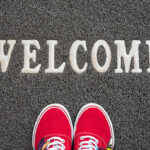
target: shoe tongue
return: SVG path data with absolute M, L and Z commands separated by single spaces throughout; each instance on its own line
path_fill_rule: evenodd
M 42 138 L 39 143 L 38 146 L 38 150 L 42 150 L 43 145 L 47 142 L 46 141 L 45 138 Z
M 41 139 L 38 145 L 38 150 L 42 150 L 43 148 L 44 147 L 46 147 L 44 145 L 50 144 L 46 141 L 50 138 L 46 137 L 45 139 L 45 137 Z M 46 150 L 46 148 L 44 148 L 44 150 Z M 51 140 L 51 142 L 52 142 L 52 141 Z

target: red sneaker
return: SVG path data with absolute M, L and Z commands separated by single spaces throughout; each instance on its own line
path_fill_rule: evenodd
M 32 141 L 32 145 L 34 150 L 55 150 L 60 149 L 58 150 L 63 150 L 68 149 L 66 150 L 71 150 L 72 141 L 73 137 L 73 128 L 71 118 L 66 108 L 63 106 L 59 104 L 51 104 L 44 108 L 40 114 L 35 124 L 33 131 Z
M 90 103 L 92 104 L 88 104 L 82 107 L 77 116 L 74 127 L 74 150 L 84 150 L 88 149 L 93 150 L 104 150 L 102 149 L 112 150 L 114 146 L 114 133 L 112 124 L 110 119 L 108 115 L 104 109 L 100 106 L 96 104 Z

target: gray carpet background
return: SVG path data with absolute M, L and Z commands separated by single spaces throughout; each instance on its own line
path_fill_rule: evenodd
M 110 116 L 114 126 L 115 134 L 115 150 L 147 150 L 150 146 L 150 74 L 145 70 L 149 67 L 148 56 L 148 48 L 144 42 L 150 39 L 150 1 L 146 0 L 126 0 L 122 1 L 114 0 L 79 0 L 75 1 L 69 0 L 55 0 L 51 1 L 41 0 L 22 1 L 12 0 L 0 1 L 0 39 L 16 39 L 17 42 L 12 53 L 8 69 L 6 73 L 0 73 L 0 150 L 12 149 L 15 150 L 32 150 L 32 132 L 35 121 L 41 110 L 47 105 L 53 103 L 59 103 L 64 105 L 69 111 L 74 122 L 76 116 L 79 109 L 85 104 L 89 102 L 94 102 L 103 106 Z M 131 46 L 131 41 L 135 39 L 141 40 L 140 53 L 140 66 L 144 72 L 140 74 L 127 73 L 117 74 L 114 72 L 117 62 L 116 47 L 113 43 L 116 39 L 125 40 L 128 51 Z M 112 54 L 111 65 L 107 73 L 102 74 L 98 73 L 92 66 L 90 57 L 93 44 L 100 39 L 104 39 L 109 43 Z M 39 74 L 22 74 L 23 62 L 24 57 L 23 50 L 21 43 L 22 39 L 35 39 L 39 41 L 41 48 L 37 53 L 37 63 L 43 64 Z M 88 49 L 86 55 L 79 49 L 79 66 L 83 65 L 86 60 L 88 63 L 88 68 L 86 72 L 80 75 L 76 74 L 71 68 L 69 60 L 69 51 L 72 43 L 77 39 L 82 40 L 86 40 Z M 58 40 L 58 44 L 56 52 L 56 67 L 60 65 L 63 61 L 66 61 L 66 66 L 63 74 L 47 74 L 43 72 L 48 66 L 48 49 L 45 41 L 53 39 Z M 104 61 L 105 55 L 102 50 L 98 55 L 101 65 Z

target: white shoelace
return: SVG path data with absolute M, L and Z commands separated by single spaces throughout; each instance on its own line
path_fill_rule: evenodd
M 51 138 L 46 141 L 49 142 L 50 142 L 46 147 L 47 150 L 64 150 L 65 149 L 65 145 L 62 143 L 65 143 L 65 140 L 59 137 L 51 137 Z
M 97 150 L 98 146 L 97 144 L 100 142 L 94 137 L 92 136 L 82 136 L 81 135 L 80 140 L 84 140 L 83 142 L 80 142 L 79 146 L 80 146 L 78 150 L 88 150 L 86 149 L 90 150 L 94 150 L 92 149 Z M 89 138 L 89 140 L 85 140 L 83 139 L 88 138 Z

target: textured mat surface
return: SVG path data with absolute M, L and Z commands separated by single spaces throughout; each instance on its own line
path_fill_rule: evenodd
M 76 1 L 66 0 L 57 0 L 49 1 L 43 0 L 37 1 L 33 0 L 29 1 L 9 1 L 5 0 L 0 2 L 0 39 L 16 39 L 17 43 L 14 48 L 8 69 L 6 73 L 0 73 L 0 150 L 10 149 L 19 150 L 27 150 L 32 149 L 31 138 L 32 140 L 32 130 L 36 119 L 41 110 L 48 104 L 53 103 L 61 103 L 67 107 L 71 115 L 74 122 L 78 110 L 85 104 L 89 102 L 94 102 L 102 105 L 106 110 L 110 116 L 114 126 L 115 134 L 115 150 L 126 149 L 126 150 L 137 149 L 144 150 L 150 147 L 150 74 L 147 73 L 146 69 L 149 65 L 148 60 L 148 48 L 145 44 L 145 40 L 150 40 L 150 2 L 147 0 L 126 0 L 122 1 L 98 0 L 89 0 L 85 1 L 81 0 Z M 116 46 L 113 44 L 115 39 L 121 39 L 126 41 L 127 49 L 130 49 L 131 41 L 135 39 L 141 40 L 140 53 L 140 65 L 143 70 L 142 74 L 125 73 L 119 74 L 115 73 L 117 59 L 116 54 Z M 93 44 L 99 39 L 104 39 L 109 43 L 112 53 L 112 58 L 111 65 L 107 73 L 101 74 L 95 71 L 91 63 L 91 51 Z M 21 39 L 35 39 L 39 41 L 41 48 L 37 53 L 37 62 L 42 64 L 40 73 L 36 74 L 22 74 L 21 70 L 23 67 L 23 47 L 21 44 Z M 80 75 L 77 74 L 71 69 L 69 59 L 69 51 L 72 43 L 77 39 L 86 40 L 88 49 L 86 56 L 82 51 L 79 54 L 79 65 L 82 66 L 85 60 L 89 63 L 88 68 L 86 72 Z M 47 67 L 48 57 L 48 52 L 46 40 L 55 39 L 59 42 L 57 47 L 56 58 L 56 66 L 58 66 L 64 61 L 66 61 L 66 67 L 63 74 L 45 74 L 44 71 Z M 104 61 L 102 52 L 97 56 L 103 63 Z

